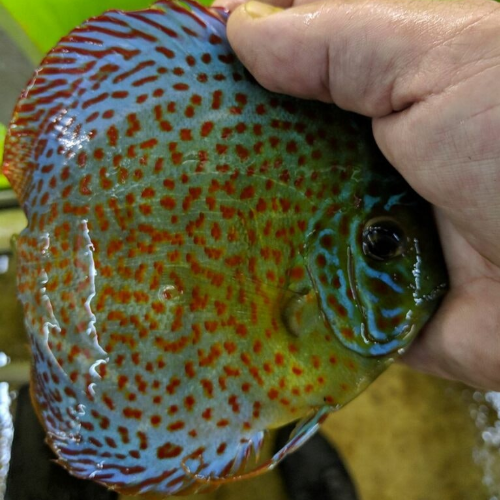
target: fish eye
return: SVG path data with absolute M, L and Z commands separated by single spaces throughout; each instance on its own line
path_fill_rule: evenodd
M 404 231 L 400 225 L 393 219 L 389 217 L 379 217 L 370 220 L 365 224 L 362 235 L 362 248 L 365 255 L 377 261 L 386 261 L 398 257 L 404 252 L 405 248 L 406 239 Z

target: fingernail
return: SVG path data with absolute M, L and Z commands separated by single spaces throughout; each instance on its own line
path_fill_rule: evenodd
M 244 8 L 248 15 L 254 18 L 259 18 L 266 17 L 275 13 L 282 11 L 284 9 L 277 7 L 254 0 L 252 0 L 244 4 Z

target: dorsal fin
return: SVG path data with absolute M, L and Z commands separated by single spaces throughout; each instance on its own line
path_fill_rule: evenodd
M 184 64 L 189 56 L 210 52 L 210 48 L 220 51 L 220 46 L 226 46 L 225 25 L 226 13 L 221 9 L 208 9 L 188 0 L 181 3 L 168 0 L 161 0 L 146 10 L 132 12 L 110 11 L 89 20 L 64 37 L 45 58 L 19 99 L 6 137 L 3 170 L 10 182 L 20 202 L 24 205 L 30 192 L 35 188 L 40 169 L 39 161 L 64 134 L 66 139 L 76 112 L 80 124 L 91 120 L 100 104 L 109 99 L 109 107 L 126 107 L 123 88 L 131 83 L 127 78 L 136 76 L 134 84 L 141 79 L 145 81 L 160 77 L 149 70 L 147 60 L 155 57 L 164 59 L 167 71 L 180 62 Z M 86 139 L 82 131 L 73 131 L 77 144 L 67 144 L 67 157 L 83 146 Z M 59 142 L 56 147 L 60 150 L 62 146 Z

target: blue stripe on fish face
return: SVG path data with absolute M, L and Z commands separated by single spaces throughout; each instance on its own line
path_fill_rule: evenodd
M 382 315 L 386 318 L 391 318 L 399 315 L 403 313 L 404 309 L 401 307 L 396 307 L 398 308 L 390 309 L 381 309 L 380 311 Z
M 393 278 L 387 273 L 372 268 L 365 263 L 360 265 L 361 270 L 365 273 L 367 277 L 372 278 L 374 282 L 379 281 L 383 283 L 389 287 L 395 292 L 399 294 L 403 293 L 404 289 L 400 286 L 394 282 Z

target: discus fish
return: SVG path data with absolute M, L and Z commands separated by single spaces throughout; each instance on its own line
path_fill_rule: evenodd
M 410 342 L 434 310 L 445 287 L 446 275 L 431 215 L 426 205 L 384 160 L 373 145 L 368 124 L 361 118 L 321 103 L 303 101 L 265 91 L 252 79 L 230 49 L 225 34 L 227 13 L 188 2 L 160 1 L 147 10 L 132 12 L 110 11 L 77 27 L 47 55 L 17 105 L 7 137 L 4 169 L 29 220 L 17 243 L 19 259 L 18 282 L 33 356 L 32 393 L 49 442 L 61 464 L 78 477 L 91 478 L 119 492 L 173 494 L 201 491 L 267 470 L 309 438 L 324 418 L 363 390 Z M 257 455 L 271 428 L 302 419 L 286 446 L 262 464 Z

